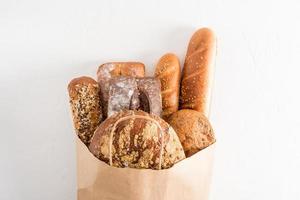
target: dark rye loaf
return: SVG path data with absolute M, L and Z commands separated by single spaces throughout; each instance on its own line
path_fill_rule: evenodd
M 161 88 L 160 80 L 156 78 L 150 77 L 141 78 L 137 78 L 125 76 L 121 76 L 117 77 L 110 78 L 109 85 L 109 93 L 107 109 L 108 117 L 109 117 L 118 112 L 124 110 L 142 110 L 148 113 L 156 115 L 161 116 L 162 109 Z
M 111 63 L 106 63 L 99 66 L 97 73 L 97 79 L 100 86 L 100 95 L 102 103 L 103 115 L 104 119 L 107 118 L 108 111 L 109 87 L 110 86 L 109 82 L 111 78 L 116 77 L 122 76 L 135 77 L 144 77 L 145 75 L 145 67 L 143 63 L 137 62 L 109 62 Z
M 141 168 L 152 169 L 165 169 L 170 167 L 177 162 L 185 158 L 184 152 L 178 137 L 172 127 L 158 116 L 152 115 L 142 111 L 138 111 L 126 110 L 127 111 L 122 111 L 106 119 L 96 130 L 89 147 L 90 150 L 96 157 L 112 166 L 119 167 Z

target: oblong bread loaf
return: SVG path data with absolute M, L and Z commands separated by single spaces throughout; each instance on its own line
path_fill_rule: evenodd
M 173 113 L 177 111 L 179 106 L 179 102 L 180 82 L 181 74 L 180 63 L 178 58 L 175 54 L 169 53 L 168 53 L 161 57 L 156 66 L 155 73 L 155 77 L 159 78 L 161 83 L 162 105 L 163 110 L 162 115 L 163 118 L 166 119 Z
M 89 77 L 81 76 L 83 77 L 76 78 L 71 81 L 68 86 L 68 89 L 72 114 L 75 130 L 80 139 L 87 145 L 90 143 L 90 140 L 99 124 L 101 123 L 102 119 L 102 112 L 100 100 L 100 89 L 98 83 L 93 79 Z
M 213 78 L 213 72 L 215 63 L 216 47 L 216 38 L 212 30 L 206 28 L 202 28 L 195 32 L 190 41 L 187 52 L 184 65 L 182 78 L 181 83 L 180 105 L 181 109 L 192 109 L 198 111 L 202 113 L 206 116 L 208 116 L 209 112 L 211 93 Z

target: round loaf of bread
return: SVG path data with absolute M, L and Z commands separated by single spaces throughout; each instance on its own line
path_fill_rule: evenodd
M 169 124 L 173 127 L 177 134 L 183 147 L 186 156 L 188 157 L 207 147 L 215 142 L 215 138 L 213 130 L 208 120 L 205 115 L 197 111 L 187 109 L 183 109 L 173 114 L 168 120 Z
M 179 161 L 185 158 L 185 155 L 181 144 L 177 135 L 171 126 L 158 116 L 149 114 L 143 111 L 126 110 L 117 113 L 106 119 L 96 130 L 89 147 L 90 150 L 96 157 L 112 166 L 119 167 L 141 168 L 150 169 L 165 169 L 170 167 Z

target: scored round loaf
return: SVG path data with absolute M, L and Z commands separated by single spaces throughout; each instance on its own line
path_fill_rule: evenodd
M 173 114 L 168 120 L 169 124 L 173 127 L 177 134 L 183 147 L 186 156 L 188 157 L 207 147 L 215 142 L 215 138 L 213 130 L 208 120 L 205 115 L 197 111 L 187 109 L 183 109 Z
M 158 116 L 149 114 L 143 111 L 126 110 L 117 113 L 106 119 L 96 130 L 90 144 L 89 149 L 96 157 L 112 166 L 117 167 L 143 168 L 146 169 L 165 169 L 170 167 L 177 162 L 185 158 L 185 155 L 181 144 L 177 135 L 171 126 Z

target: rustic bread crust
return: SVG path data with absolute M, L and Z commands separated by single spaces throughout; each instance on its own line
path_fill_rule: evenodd
M 90 150 L 96 157 L 112 166 L 119 167 L 144 168 L 149 169 L 165 169 L 170 167 L 177 162 L 185 158 L 184 152 L 178 137 L 173 129 L 163 120 L 156 115 L 152 115 L 142 111 L 136 111 L 128 110 L 126 111 L 122 111 L 106 119 L 96 130 L 89 147 Z
M 193 110 L 183 109 L 173 114 L 168 120 L 169 124 L 173 127 L 177 134 L 183 147 L 186 156 L 188 157 L 209 146 L 215 142 L 215 138 L 213 130 L 207 118 L 201 113 Z

